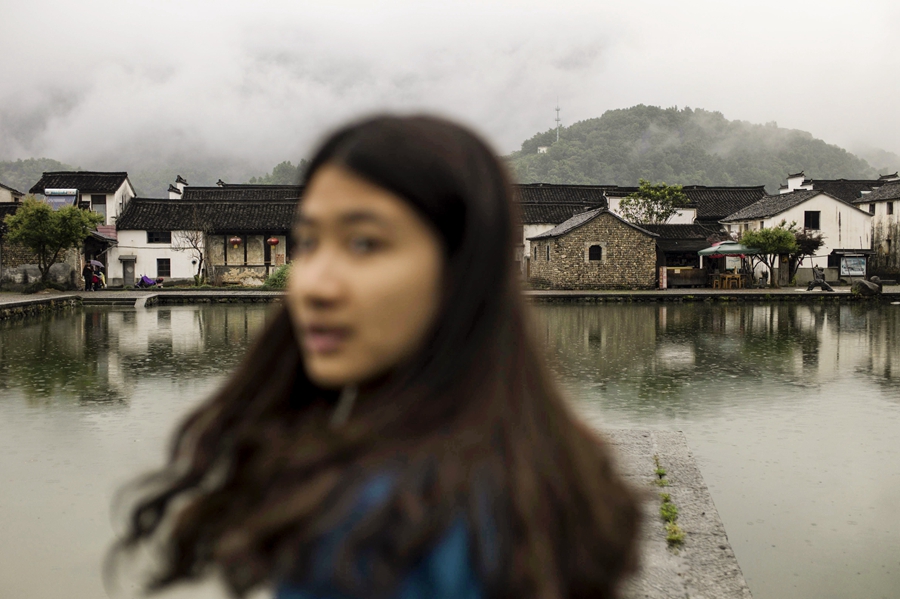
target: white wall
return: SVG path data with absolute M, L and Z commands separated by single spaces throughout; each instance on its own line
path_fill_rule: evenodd
M 524 256 L 530 256 L 531 248 L 528 238 L 529 237 L 535 236 L 550 230 L 557 225 L 550 223 L 541 223 L 539 224 L 529 224 L 523 226 L 523 232 Z
M 14 201 L 14 199 L 11 191 L 0 187 L 0 202 L 8 202 L 10 203 Z
M 191 250 L 180 251 L 173 249 L 171 244 L 147 244 L 147 232 L 143 230 L 119 230 L 118 235 L 118 244 L 108 251 L 109 258 L 107 262 L 109 271 L 106 276 L 110 284 L 121 284 L 123 277 L 123 263 L 119 260 L 119 256 L 126 255 L 136 255 L 135 272 L 136 280 L 142 274 L 154 279 L 157 275 L 157 258 L 170 258 L 171 274 L 168 278 L 179 279 L 191 279 L 196 273 L 196 266 L 190 262 L 195 259 L 195 254 Z M 172 231 L 172 241 L 178 244 L 179 231 Z
M 696 209 L 692 208 L 680 209 L 666 224 L 693 224 L 696 218 Z M 620 206 L 622 198 L 608 197 L 608 205 L 610 211 L 621 217 Z
M 102 224 L 109 225 L 114 225 L 118 215 L 121 214 L 128 200 L 136 195 L 129 181 L 126 179 L 114 194 L 99 194 L 88 191 L 81 191 L 81 201 L 91 201 L 93 195 L 106 195 L 106 221 Z
M 824 243 L 811 263 L 806 259 L 802 266 L 807 267 L 815 266 L 827 267 L 827 257 L 833 249 L 871 249 L 871 215 L 824 194 L 819 194 L 775 216 L 764 220 L 766 228 L 776 227 L 783 219 L 788 223 L 795 222 L 802 229 L 806 211 L 820 211 L 820 231 L 823 236 Z M 750 221 L 742 221 L 730 224 L 733 232 L 739 226 L 739 232 L 743 232 L 745 224 L 749 224 L 751 230 L 759 229 L 760 218 Z

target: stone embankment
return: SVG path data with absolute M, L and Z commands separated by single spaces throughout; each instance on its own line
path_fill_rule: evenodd
M 726 531 L 682 432 L 627 430 L 616 430 L 603 433 L 618 455 L 620 469 L 632 484 L 646 492 L 644 526 L 641 534 L 642 550 L 642 567 L 639 573 L 625 585 L 625 599 L 701 598 L 706 599 L 751 599 L 751 593 L 727 537 Z M 662 494 L 667 494 L 670 504 L 677 507 L 677 524 L 684 537 L 674 543 L 661 515 Z

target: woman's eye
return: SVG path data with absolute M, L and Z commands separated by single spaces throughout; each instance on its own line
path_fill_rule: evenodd
M 315 246 L 315 239 L 310 236 L 302 236 L 297 238 L 294 249 L 298 253 L 303 253 L 311 251 Z
M 377 250 L 381 245 L 378 240 L 368 237 L 355 237 L 350 240 L 350 247 L 353 252 L 359 254 L 368 254 Z

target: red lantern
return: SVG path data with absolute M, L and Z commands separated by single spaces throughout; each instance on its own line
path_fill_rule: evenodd
M 242 242 L 242 238 L 238 236 L 234 236 L 229 239 L 229 243 L 231 244 L 234 249 L 237 249 Z
M 279 239 L 278 238 L 273 236 L 268 239 L 267 240 L 267 244 L 272 247 L 276 247 L 279 243 Z

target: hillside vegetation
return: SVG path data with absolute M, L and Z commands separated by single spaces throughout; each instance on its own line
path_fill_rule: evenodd
M 523 142 L 521 149 L 507 157 L 517 180 L 522 183 L 541 182 L 552 183 L 637 185 L 640 178 L 674 184 L 720 185 L 765 185 L 773 192 L 789 173 L 804 171 L 808 177 L 824 179 L 847 178 L 877 178 L 879 173 L 864 160 L 837 146 L 828 144 L 803 131 L 780 128 L 774 123 L 760 125 L 726 119 L 721 113 L 689 108 L 679 109 L 639 105 L 630 108 L 606 111 L 601 117 L 578 122 L 561 130 L 558 143 L 555 129 L 540 133 Z M 546 153 L 538 153 L 541 146 L 547 147 Z
M 55 160 L 46 158 L 30 158 L 25 160 L 5 161 L 0 161 L 0 182 L 19 191 L 27 194 L 29 190 L 41 177 L 43 172 L 82 170 Z

